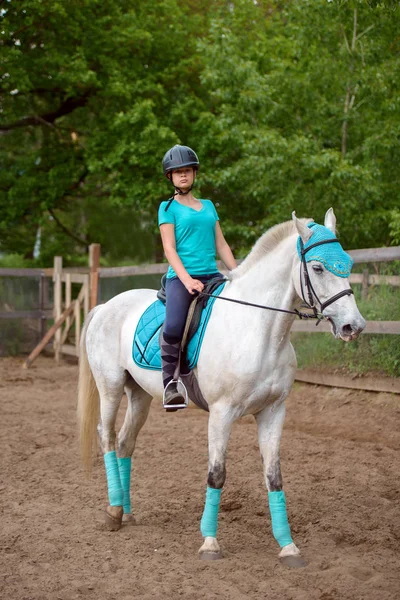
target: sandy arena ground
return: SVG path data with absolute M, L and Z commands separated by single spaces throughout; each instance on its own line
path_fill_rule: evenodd
M 287 414 L 282 443 L 281 460 L 293 538 L 310 564 L 303 570 L 289 570 L 278 561 L 278 547 L 271 532 L 254 419 L 246 416 L 234 425 L 229 448 L 227 481 L 222 497 L 218 535 L 225 559 L 211 563 L 198 560 L 197 551 L 202 541 L 199 529 L 207 477 L 207 414 L 193 407 L 167 415 L 155 404 L 138 440 L 133 466 L 133 503 L 137 524 L 112 534 L 103 528 L 103 510 L 107 502 L 105 475 L 102 461 L 98 459 L 91 481 L 84 480 L 78 457 L 75 416 L 77 365 L 67 361 L 57 366 L 52 358 L 39 357 L 29 370 L 21 370 L 21 359 L 0 359 L 1 452 L 0 507 L 1 512 L 0 597 L 5 600 L 63 600 L 84 599 L 107 600 L 149 599 L 228 600 L 393 600 L 400 598 L 400 396 L 296 384 L 287 402 Z

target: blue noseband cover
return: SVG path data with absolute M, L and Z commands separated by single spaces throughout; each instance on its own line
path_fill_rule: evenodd
M 354 260 L 343 249 L 340 243 L 337 241 L 329 244 L 320 245 L 310 249 L 304 256 L 307 263 L 311 261 L 317 261 L 323 264 L 325 268 L 335 275 L 346 279 L 350 275 Z M 316 243 L 329 239 L 336 238 L 332 231 L 325 227 L 313 222 L 307 226 L 313 230 L 313 234 L 309 240 L 304 244 L 304 250 Z M 301 260 L 301 254 L 300 235 L 297 242 L 297 252 Z

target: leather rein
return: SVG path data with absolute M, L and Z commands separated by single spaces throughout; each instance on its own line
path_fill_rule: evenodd
M 284 313 L 293 314 L 302 319 L 317 319 L 316 327 L 324 319 L 323 310 L 340 298 L 344 296 L 354 294 L 353 290 L 350 288 L 343 290 L 323 303 L 319 299 L 312 285 L 305 258 L 306 253 L 314 247 L 325 244 L 339 242 L 337 238 L 333 238 L 317 242 L 305 248 L 302 240 L 300 236 L 301 257 L 302 269 L 303 273 L 303 279 L 302 278 L 300 273 L 300 282 L 302 298 L 306 307 L 313 310 L 313 314 L 301 312 L 297 309 L 291 310 L 281 309 L 234 299 L 218 296 L 204 292 L 200 292 L 198 296 L 206 296 L 240 304 Z M 307 291 L 308 301 L 305 297 L 303 284 L 303 280 Z M 318 312 L 314 299 L 318 302 L 320 309 Z

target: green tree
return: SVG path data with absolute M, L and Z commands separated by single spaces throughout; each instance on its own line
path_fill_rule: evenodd
M 8 251 L 18 250 L 27 256 L 31 256 L 38 225 L 44 226 L 43 246 L 53 250 L 61 241 L 70 250 L 86 247 L 89 242 L 103 240 L 103 251 L 113 254 L 116 241 L 107 238 L 110 220 L 117 211 L 125 222 L 126 232 L 131 228 L 136 240 L 141 231 L 148 255 L 154 247 L 150 239 L 154 230 L 156 206 L 169 191 L 159 171 L 163 150 L 180 140 L 190 140 L 190 129 L 195 110 L 203 103 L 196 95 L 202 92 L 198 77 L 199 61 L 194 51 L 195 33 L 202 21 L 202 3 L 192 4 L 178 1 L 81 0 L 67 3 L 47 0 L 11 0 L 2 10 L 3 75 L 1 84 L 3 149 L 1 156 L 1 205 L 0 210 L 1 248 Z M 95 222 L 101 228 L 91 226 L 90 213 L 94 204 L 102 217 Z M 134 254 L 128 246 L 125 253 Z M 124 205 L 131 208 L 129 216 Z
M 256 238 L 265 227 L 289 218 L 291 210 L 296 209 L 298 215 L 322 219 L 326 209 L 333 205 L 338 215 L 342 238 L 348 248 L 381 245 L 389 243 L 388 227 L 391 212 L 399 203 L 397 162 L 399 149 L 399 59 L 398 12 L 381 8 L 372 11 L 365 2 L 340 5 L 323 0 L 257 3 L 253 5 L 243 0 L 234 3 L 234 8 L 223 8 L 213 21 L 210 35 L 199 43 L 207 64 L 201 78 L 213 102 L 213 110 L 204 115 L 207 134 L 203 139 L 202 151 L 219 167 L 209 184 L 214 184 L 231 231 L 245 245 Z
M 399 10 L 390 3 L 361 1 L 333 2 L 326 0 L 236 0 L 232 3 L 221 0 L 70 0 L 11 0 L 1 3 L 2 37 L 0 188 L 0 250 L 32 256 L 37 230 L 41 226 L 43 262 L 60 251 L 72 260 L 92 242 L 101 241 L 103 255 L 111 261 L 127 258 L 142 260 L 162 257 L 156 233 L 156 207 L 171 192 L 161 173 L 161 159 L 166 149 L 178 141 L 195 147 L 201 159 L 197 193 L 216 201 L 227 236 L 238 255 L 243 255 L 266 228 L 290 217 L 291 211 L 320 220 L 331 205 L 338 215 L 342 241 L 346 247 L 380 246 L 393 240 L 394 212 L 399 205 L 399 74 L 400 65 Z

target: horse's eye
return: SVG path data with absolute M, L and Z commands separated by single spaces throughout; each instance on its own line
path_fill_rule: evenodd
M 318 274 L 319 274 L 323 273 L 323 269 L 321 265 L 313 265 L 312 267 L 314 272 Z

